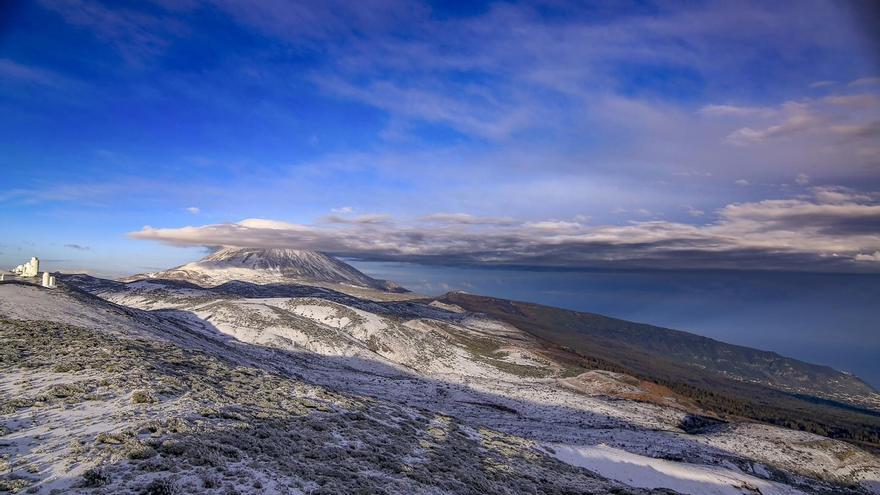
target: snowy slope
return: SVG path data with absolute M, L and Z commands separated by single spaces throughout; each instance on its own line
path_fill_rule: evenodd
M 357 369 L 347 362 L 327 360 L 311 354 L 281 352 L 229 339 L 201 321 L 167 310 L 152 312 L 128 309 L 73 291 L 3 283 L 0 287 L 0 460 L 0 492 L 51 494 L 56 493 L 261 493 L 280 494 L 337 493 L 437 494 L 480 493 L 615 493 L 639 495 L 647 493 L 562 463 L 539 449 L 534 441 L 486 428 L 476 429 L 456 419 L 428 409 L 408 407 L 404 401 L 351 393 L 320 383 L 345 384 L 350 378 L 383 377 L 376 371 Z M 384 375 L 395 381 L 407 378 L 387 369 Z
M 233 284 L 207 289 L 161 280 L 120 283 L 78 276 L 64 278 L 107 300 L 176 322 L 183 328 L 197 328 L 207 333 L 290 353 L 284 358 L 295 365 L 295 372 L 311 382 L 345 392 L 410 405 L 453 417 L 474 429 L 488 428 L 543 444 L 559 444 L 588 449 L 601 444 L 646 458 L 667 460 L 687 472 L 691 465 L 721 466 L 770 483 L 781 483 L 809 493 L 820 489 L 848 493 L 842 486 L 854 484 L 867 488 L 880 480 L 878 458 L 849 444 L 801 432 L 748 423 L 732 423 L 691 435 L 680 427 L 700 409 L 670 392 L 626 375 L 598 370 L 571 370 L 529 336 L 513 326 L 458 310 L 414 301 L 377 303 L 320 288 L 297 286 L 274 287 Z M 724 476 L 736 490 L 743 478 Z
M 371 278 L 349 265 L 326 254 L 314 251 L 287 249 L 224 248 L 197 261 L 164 271 L 131 276 L 124 280 L 128 281 L 147 278 L 157 278 L 183 280 L 204 286 L 212 286 L 236 280 L 264 284 L 270 283 L 319 282 L 342 284 L 388 291 L 401 291 L 401 288 L 392 283 Z

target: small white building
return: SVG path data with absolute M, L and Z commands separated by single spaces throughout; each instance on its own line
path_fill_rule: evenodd
M 39 273 L 39 259 L 33 256 L 30 261 L 24 264 L 19 265 L 12 270 L 14 273 L 22 277 L 37 277 Z

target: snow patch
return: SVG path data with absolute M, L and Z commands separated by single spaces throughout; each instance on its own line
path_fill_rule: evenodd
M 559 444 L 549 444 L 550 452 L 558 459 L 569 464 L 588 469 L 608 478 L 613 479 L 633 487 L 646 488 L 668 488 L 684 494 L 699 495 L 796 495 L 804 493 L 787 486 L 754 477 L 738 471 L 724 467 L 678 462 L 644 456 L 600 444 L 595 446 L 578 446 Z

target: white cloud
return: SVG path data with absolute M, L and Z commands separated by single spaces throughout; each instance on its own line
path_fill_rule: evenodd
M 310 230 L 308 226 L 279 221 L 255 218 L 251 219 L 246 219 L 238 222 L 238 225 L 249 228 L 258 229 L 296 231 L 305 231 Z
M 525 223 L 524 226 L 528 228 L 548 232 L 570 232 L 579 230 L 584 226 L 577 222 L 554 220 L 544 220 L 546 221 L 530 222 Z
M 799 185 L 806 185 L 810 183 L 810 178 L 807 174 L 801 173 L 795 177 L 795 183 Z
M 345 206 L 337 208 L 332 208 L 331 211 L 332 213 L 343 214 L 348 214 L 353 212 L 354 208 L 350 206 Z
M 663 268 L 746 268 L 816 270 L 858 270 L 866 267 L 855 263 L 880 250 L 880 195 L 859 193 L 840 187 L 813 188 L 809 196 L 728 205 L 716 212 L 717 219 L 703 226 L 658 220 L 616 225 L 587 226 L 577 222 L 552 220 L 481 226 L 464 223 L 444 223 L 434 226 L 425 223 L 365 222 L 326 223 L 315 225 L 301 225 L 262 219 L 251 219 L 233 223 L 166 229 L 145 228 L 129 235 L 134 238 L 153 240 L 175 245 L 290 247 L 319 250 L 366 259 L 469 264 L 502 264 L 578 268 L 602 266 L 621 266 Z
M 877 193 L 871 193 L 859 192 L 848 188 L 837 186 L 822 186 L 820 187 L 814 187 L 811 192 L 812 196 L 821 204 L 850 204 L 869 203 L 880 200 Z
M 855 256 L 855 260 L 858 261 L 876 262 L 880 262 L 880 251 L 876 251 L 872 254 L 859 254 Z
M 200 213 L 201 211 L 199 207 L 193 207 L 195 206 L 186 208 L 186 211 L 190 213 L 191 214 L 196 215 Z
M 748 180 L 744 179 L 737 179 L 735 182 L 736 185 L 741 186 L 746 186 L 750 185 L 750 182 Z

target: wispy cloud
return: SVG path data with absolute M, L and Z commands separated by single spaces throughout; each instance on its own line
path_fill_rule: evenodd
M 787 118 L 784 122 L 761 129 L 754 129 L 750 127 L 741 128 L 733 132 L 726 138 L 728 142 L 738 145 L 746 145 L 763 142 L 769 139 L 786 136 L 809 130 L 815 128 L 822 120 L 812 115 L 805 113 L 798 113 Z
M 72 25 L 91 30 L 97 36 L 114 44 L 125 61 L 133 65 L 140 65 L 163 52 L 172 42 L 174 38 L 186 33 L 185 24 L 171 16 L 151 14 L 136 10 L 108 7 L 91 0 L 40 0 L 40 4 L 45 8 L 55 12 Z
M 72 243 L 68 244 L 65 244 L 64 247 L 68 248 L 82 251 L 86 251 L 90 250 L 90 247 L 88 246 L 77 244 Z
M 494 139 L 504 138 L 519 130 L 535 125 L 540 109 L 523 101 L 511 104 L 485 88 L 465 88 L 451 92 L 445 87 L 407 87 L 392 81 L 377 81 L 366 84 L 331 78 L 322 77 L 315 80 L 319 86 L 326 91 L 377 107 L 390 113 L 398 119 L 413 120 L 446 125 L 465 134 Z
M 860 78 L 853 81 L 848 84 L 849 86 L 854 87 L 862 87 L 867 86 L 880 85 L 880 77 L 863 77 L 865 78 Z
M 343 217 L 336 215 L 323 216 L 320 221 L 324 223 L 335 224 L 368 225 L 383 224 L 391 222 L 391 216 L 386 214 L 367 214 L 354 217 Z
M 421 221 L 426 222 L 471 225 L 511 225 L 516 223 L 512 218 L 506 217 L 499 217 L 477 216 L 465 213 L 434 213 L 420 218 Z
M 726 105 L 713 104 L 702 107 L 698 112 L 705 115 L 722 116 L 735 116 L 739 117 L 752 116 L 771 117 L 778 114 L 776 109 L 765 107 L 754 107 L 731 105 Z
M 875 153 L 867 145 L 842 151 L 844 158 L 815 149 L 834 144 L 811 138 L 828 116 L 811 108 L 796 115 L 781 105 L 731 103 L 728 96 L 693 107 L 668 102 L 662 89 L 646 83 L 631 88 L 630 72 L 675 74 L 684 71 L 701 86 L 694 91 L 711 97 L 720 87 L 744 85 L 753 77 L 768 77 L 767 85 L 777 81 L 770 74 L 748 72 L 755 61 L 770 59 L 793 80 L 804 71 L 801 89 L 815 79 L 811 64 L 778 55 L 820 54 L 829 58 L 852 49 L 852 33 L 844 11 L 832 5 L 812 3 L 797 23 L 786 22 L 793 5 L 757 3 L 668 6 L 651 14 L 604 9 L 599 23 L 588 8 L 564 2 L 545 7 L 557 14 L 550 23 L 538 5 L 497 3 L 474 15 L 436 16 L 435 7 L 414 0 L 383 0 L 379 2 L 249 2 L 238 0 L 209 0 L 205 3 L 238 25 L 268 39 L 284 50 L 311 50 L 323 57 L 313 68 L 294 73 L 275 63 L 247 63 L 247 85 L 258 85 L 276 113 L 287 113 L 287 82 L 294 78 L 315 86 L 322 95 L 366 105 L 387 114 L 387 128 L 376 135 L 395 140 L 408 137 L 422 144 L 425 124 L 451 130 L 472 139 L 500 142 L 521 156 L 514 167 L 581 171 L 583 175 L 598 171 L 676 173 L 687 170 L 716 174 L 732 167 L 750 168 L 747 173 L 792 175 L 788 164 L 804 159 L 780 142 L 785 141 L 811 161 L 804 169 L 818 179 L 822 168 L 837 181 L 845 174 L 862 175 Z M 111 8 L 88 0 L 41 0 L 73 25 L 89 29 L 135 59 L 162 56 L 186 35 L 200 32 L 194 14 L 206 9 L 196 2 L 158 4 L 165 9 Z M 768 168 L 745 149 L 760 144 L 764 153 L 772 144 L 777 165 Z M 187 80 L 175 79 L 173 90 L 185 88 L 196 98 L 205 87 L 187 87 Z M 722 150 L 724 138 L 744 149 L 734 155 Z M 706 122 L 711 119 L 755 119 L 734 125 Z M 217 68 L 219 88 L 230 76 L 227 66 Z M 502 171 L 511 165 L 504 157 L 486 166 Z M 871 89 L 871 77 L 863 77 L 850 87 Z M 211 94 L 211 104 L 228 101 L 227 94 Z M 828 124 L 857 124 L 835 117 Z M 823 79 L 813 89 L 833 88 Z M 604 149 L 595 143 L 615 143 Z
M 876 139 L 880 138 L 880 120 L 875 121 L 855 124 L 844 124 L 831 126 L 830 129 L 833 133 L 858 138 L 865 138 Z
M 16 81 L 39 84 L 48 86 L 57 87 L 66 85 L 69 81 L 64 77 L 53 71 L 16 62 L 8 58 L 0 58 L 0 79 L 6 79 Z
M 798 185 L 805 185 L 804 177 L 834 174 L 849 174 L 862 175 L 880 164 L 875 144 L 880 137 L 880 96 L 871 92 L 837 94 L 786 102 L 774 107 L 763 108 L 716 106 L 705 107 L 700 113 L 720 124 L 725 117 L 732 125 L 747 124 L 729 132 L 723 141 L 744 150 L 754 149 L 752 158 L 762 163 L 772 162 L 777 171 L 785 161 L 795 166 L 794 157 L 799 156 L 803 158 L 802 166 L 811 161 L 810 174 L 798 172 Z M 748 160 L 745 155 L 740 155 L 744 162 Z M 752 173 L 763 175 L 753 169 Z

